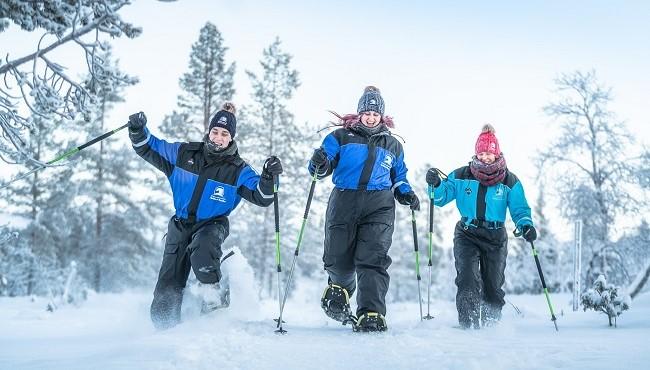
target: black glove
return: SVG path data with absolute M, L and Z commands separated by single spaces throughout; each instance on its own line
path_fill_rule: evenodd
M 326 154 L 325 151 L 321 148 L 319 148 L 314 150 L 311 160 L 311 162 L 315 168 L 318 168 L 322 170 L 326 165 L 328 163 L 328 159 Z
M 426 182 L 433 187 L 436 188 L 440 185 L 441 181 L 441 179 L 436 168 L 431 168 L 427 171 L 426 178 Z
M 524 225 L 522 228 L 522 235 L 525 240 L 529 242 L 535 241 L 537 238 L 537 233 L 535 227 L 531 225 Z
M 270 156 L 265 162 L 263 166 L 262 177 L 270 179 L 277 175 L 282 174 L 283 170 L 280 159 L 275 156 Z
M 136 113 L 129 116 L 128 126 L 130 131 L 138 131 L 142 130 L 145 126 L 147 122 L 147 118 L 143 112 L 138 112 L 140 113 Z
M 419 199 L 416 194 L 412 190 L 405 194 L 402 194 L 399 190 L 395 190 L 395 198 L 400 204 L 405 205 L 409 205 L 411 210 L 420 211 L 420 204 Z

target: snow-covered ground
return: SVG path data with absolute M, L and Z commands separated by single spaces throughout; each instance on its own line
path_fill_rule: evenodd
M 622 314 L 617 329 L 607 327 L 607 317 L 593 312 L 571 312 L 568 296 L 552 295 L 558 314 L 559 333 L 554 331 L 543 296 L 507 296 L 508 300 L 520 309 L 524 315 L 517 315 L 510 303 L 506 306 L 501 324 L 493 328 L 467 331 L 458 330 L 454 302 L 436 301 L 432 304 L 433 321 L 420 322 L 418 303 L 390 304 L 388 316 L 389 331 L 381 334 L 359 334 L 326 318 L 320 310 L 319 301 L 322 287 L 314 284 L 302 285 L 287 303 L 285 314 L 287 335 L 276 335 L 273 318 L 277 316 L 277 301 L 257 301 L 250 268 L 237 254 L 229 263 L 233 292 L 231 307 L 206 316 L 198 316 L 190 295 L 184 312 L 185 322 L 168 331 L 156 331 L 149 322 L 148 311 L 151 295 L 150 291 L 94 295 L 80 307 L 65 306 L 53 313 L 45 312 L 45 299 L 0 298 L 0 369 L 310 369 L 314 368 L 387 369 L 537 369 L 555 368 L 576 369 L 647 369 L 650 362 L 650 294 L 643 294 L 633 301 L 631 310 Z

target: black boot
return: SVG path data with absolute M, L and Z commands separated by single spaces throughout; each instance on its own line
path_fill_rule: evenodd
M 359 316 L 356 325 L 354 325 L 354 332 L 382 332 L 387 330 L 387 326 L 386 321 L 384 316 L 378 313 L 374 312 L 366 312 Z
M 327 316 L 337 321 L 342 322 L 344 326 L 349 322 L 353 322 L 353 318 L 349 302 L 349 295 L 346 289 L 334 284 L 329 284 L 324 291 L 321 301 L 321 305 Z

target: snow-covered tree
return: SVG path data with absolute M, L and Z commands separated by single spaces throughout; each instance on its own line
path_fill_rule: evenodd
M 148 257 L 151 244 L 148 239 L 149 219 L 131 197 L 130 191 L 136 185 L 133 179 L 141 168 L 135 167 L 141 162 L 132 160 L 131 149 L 113 147 L 108 139 L 98 143 L 67 162 L 63 166 L 35 173 L 3 190 L 14 214 L 29 221 L 28 226 L 19 231 L 21 238 L 2 246 L 8 266 L 2 270 L 8 281 L 11 294 L 37 294 L 61 297 L 67 289 L 69 293 L 89 281 L 98 290 L 120 287 L 153 275 Z M 65 121 L 61 118 L 34 115 L 32 128 L 29 133 L 27 147 L 37 160 L 53 157 L 90 136 L 95 136 L 107 130 L 106 113 L 114 104 L 121 101 L 120 95 L 125 84 L 132 83 L 133 79 L 121 73 L 110 57 L 110 48 L 98 55 L 106 75 L 119 77 L 100 80 L 90 77 L 83 83 L 84 89 L 94 97 L 88 105 L 85 120 L 76 122 Z M 79 279 L 68 282 L 73 261 L 79 261 Z M 71 142 L 60 141 L 63 136 Z M 52 308 L 57 304 L 54 298 Z M 133 219 L 143 220 L 136 223 Z
M 546 113 L 561 122 L 559 135 L 550 146 L 538 155 L 541 176 L 554 178 L 553 185 L 559 196 L 563 216 L 570 220 L 581 219 L 583 223 L 584 257 L 587 266 L 586 275 L 588 285 L 600 273 L 606 274 L 613 280 L 621 283 L 627 278 L 621 256 L 611 243 L 611 228 L 617 216 L 627 215 L 647 209 L 647 202 L 641 201 L 634 195 L 642 185 L 641 191 L 647 191 L 643 184 L 643 156 L 634 153 L 634 138 L 608 108 L 608 104 L 612 99 L 611 90 L 602 86 L 598 81 L 594 72 L 562 74 L 556 81 L 558 100 L 544 107 Z
M 281 41 L 277 39 L 264 51 L 260 64 L 262 68 L 261 75 L 246 71 L 252 83 L 254 104 L 243 111 L 240 115 L 237 140 L 242 154 L 249 162 L 260 167 L 266 157 L 273 155 L 278 156 L 282 161 L 284 172 L 280 177 L 282 234 L 283 238 L 283 255 L 290 256 L 294 249 L 297 231 L 303 214 L 306 192 L 309 187 L 310 176 L 305 169 L 311 144 L 307 139 L 310 129 L 305 125 L 299 125 L 294 122 L 294 117 L 286 105 L 299 85 L 298 74 L 290 65 L 292 56 L 281 49 Z M 246 235 L 245 240 L 233 241 L 238 243 L 251 262 L 263 293 L 272 295 L 275 288 L 274 235 L 273 206 L 262 210 L 246 205 L 235 221 L 251 224 L 254 230 Z M 304 188 L 305 197 L 288 196 L 302 193 Z
M 10 285 L 13 279 L 10 275 L 16 271 L 16 267 L 15 264 L 16 260 L 15 256 L 29 253 L 29 249 L 17 249 L 12 241 L 18 239 L 19 233 L 16 231 L 11 231 L 6 225 L 2 225 L 0 232 L 0 296 L 14 295 Z
M 59 227 L 65 223 L 65 215 L 75 190 L 74 184 L 70 184 L 69 180 L 73 165 L 48 172 L 36 172 L 2 191 L 9 204 L 11 213 L 28 221 L 27 227 L 17 231 L 21 239 L 13 240 L 7 247 L 7 277 L 10 281 L 10 294 L 49 294 L 58 278 L 59 270 L 65 258 L 59 247 L 57 235 L 65 236 L 65 229 L 58 231 Z M 50 158 L 65 148 L 64 142 L 57 138 L 62 124 L 61 119 L 53 116 L 42 116 L 34 114 L 30 118 L 32 124 L 24 140 L 24 147 L 39 161 Z
M 608 316 L 609 326 L 612 326 L 612 319 L 614 319 L 614 326 L 616 327 L 617 318 L 624 311 L 630 309 L 631 300 L 630 296 L 624 293 L 622 294 L 619 293 L 619 288 L 611 284 L 608 284 L 604 275 L 599 275 L 593 285 L 593 288 L 588 290 L 580 296 L 584 311 L 590 309 L 604 313 Z
M 141 161 L 134 161 L 131 148 L 120 145 L 115 145 L 109 140 L 104 140 L 82 152 L 75 179 L 79 187 L 75 202 L 81 205 L 89 217 L 85 218 L 87 233 L 77 236 L 81 241 L 81 264 L 79 273 L 87 279 L 96 291 L 118 289 L 136 282 L 141 282 L 151 274 L 151 246 L 145 234 L 151 227 L 151 218 L 145 213 L 143 203 L 131 197 L 132 189 L 138 187 L 140 172 L 145 164 Z M 86 81 L 86 89 L 94 95 L 94 103 L 89 105 L 88 122 L 84 125 L 79 125 L 84 136 L 95 137 L 115 126 L 107 122 L 107 113 L 117 104 L 124 100 L 122 96 L 124 88 L 137 82 L 137 80 L 123 74 L 113 59 L 110 48 L 101 54 L 105 70 L 112 75 L 122 75 L 121 79 L 107 79 L 101 82 L 90 78 Z
M 198 41 L 192 45 L 192 50 L 190 54 L 189 71 L 181 77 L 179 83 L 183 93 L 178 98 L 178 110 L 165 117 L 160 127 L 161 131 L 168 140 L 191 141 L 199 140 L 207 131 L 211 117 L 219 110 L 224 102 L 232 99 L 234 93 L 233 78 L 235 71 L 235 63 L 226 66 L 225 55 L 227 50 L 220 32 L 214 24 L 208 22 L 201 28 Z
M 130 4 L 129 0 L 33 1 L 25 0 L 9 0 L 0 2 L 0 32 L 5 31 L 13 22 L 25 32 L 44 31 L 33 53 L 0 61 L 0 76 L 4 82 L 0 88 L 0 159 L 10 163 L 26 163 L 39 166 L 45 166 L 28 149 L 24 134 L 34 126 L 25 111 L 31 111 L 33 116 L 56 115 L 70 120 L 79 112 L 86 112 L 86 108 L 92 97 L 80 81 L 66 73 L 65 67 L 58 62 L 52 52 L 64 46 L 77 45 L 80 58 L 84 58 L 92 79 L 101 80 L 117 78 L 107 74 L 98 52 L 106 47 L 105 39 L 126 36 L 134 39 L 142 30 L 123 20 L 118 13 L 125 5 Z
M 633 300 L 644 289 L 650 277 L 650 225 L 644 220 L 630 235 L 626 235 L 620 238 L 616 243 L 616 247 L 625 258 L 626 264 L 629 268 L 630 276 L 635 277 L 628 287 L 630 294 Z

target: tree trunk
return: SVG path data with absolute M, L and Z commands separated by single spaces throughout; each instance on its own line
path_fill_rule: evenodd
M 650 261 L 648 261 L 645 267 L 637 276 L 634 282 L 627 288 L 630 293 L 630 297 L 633 299 L 640 293 L 650 277 Z
M 33 290 L 34 265 L 34 262 L 33 259 L 30 265 L 28 277 L 27 294 L 28 296 L 32 294 Z
M 102 241 L 103 237 L 102 233 L 103 227 L 103 192 L 99 190 L 96 200 L 96 231 L 95 238 L 97 251 L 95 254 L 95 289 L 99 294 L 102 283 L 102 272 L 101 270 L 104 253 L 104 246 Z M 97 181 L 101 184 L 103 184 L 103 165 L 104 141 L 100 141 L 99 146 L 99 153 L 97 161 Z M 100 124 L 99 131 L 103 131 L 104 127 L 104 122 L 106 107 L 106 99 L 104 98 L 100 109 L 101 115 L 99 119 Z

